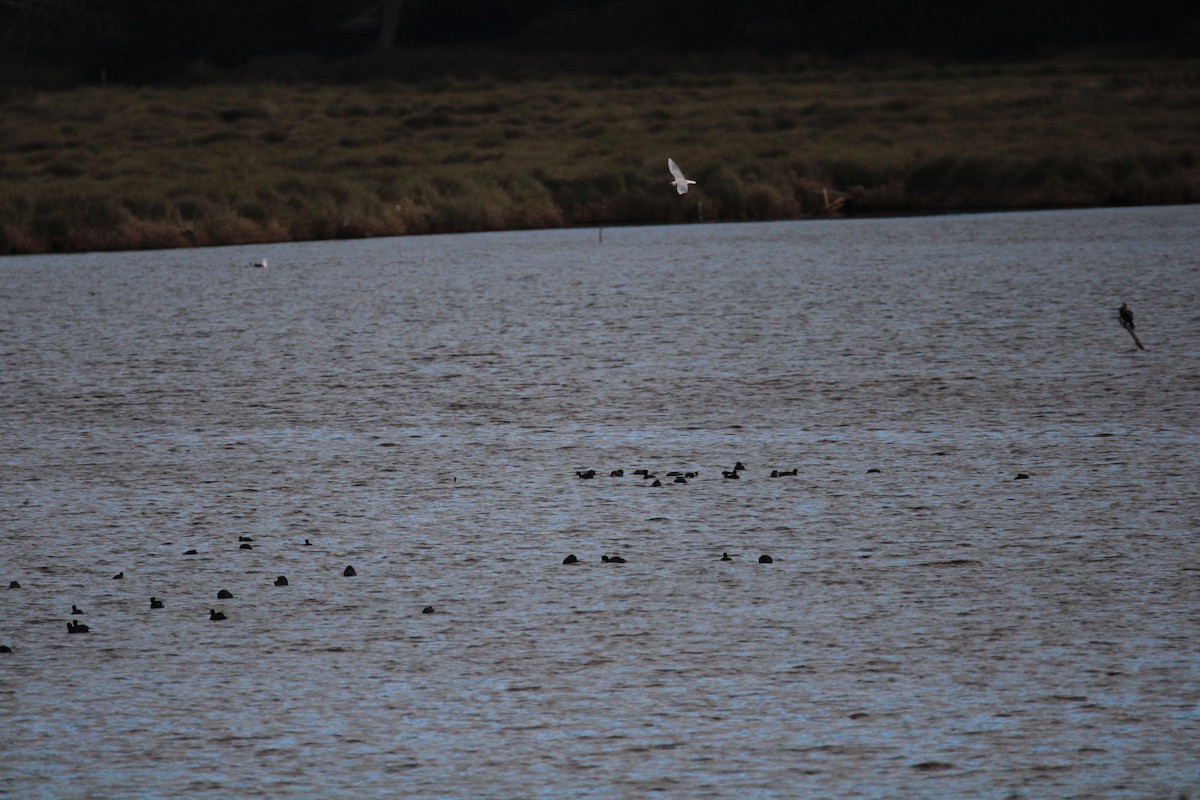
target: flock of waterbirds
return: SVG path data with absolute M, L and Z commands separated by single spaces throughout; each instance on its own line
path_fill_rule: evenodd
M 699 477 L 698 471 L 673 470 L 663 473 L 671 484 L 687 484 L 690 480 Z M 638 476 L 645 481 L 650 481 L 649 486 L 653 488 L 666 486 L 653 470 L 642 468 L 633 470 L 630 474 Z M 743 462 L 737 461 L 731 470 L 721 470 L 722 478 L 726 480 L 740 480 L 742 472 L 748 472 Z M 768 478 L 785 478 L 799 475 L 799 468 L 783 469 L 776 468 L 769 471 Z M 595 479 L 601 472 L 593 468 L 574 471 L 576 478 L 582 480 Z M 627 563 L 623 557 L 604 554 L 600 557 L 602 563 Z M 562 564 L 569 565 L 582 563 L 573 553 L 563 559 Z M 611 478 L 625 478 L 625 470 L 621 468 L 611 470 L 608 474 Z M 768 554 L 761 554 L 758 559 L 758 563 L 773 563 L 774 559 Z M 1021 472 L 1015 475 L 1014 480 L 1023 480 L 1031 478 L 1028 474 Z M 721 561 L 732 561 L 735 559 L 726 552 L 722 554 Z M 869 468 L 867 474 L 882 472 L 877 468 Z
M 687 484 L 689 480 L 698 477 L 699 471 L 689 471 L 673 470 L 664 473 L 664 477 L 668 478 L 674 484 Z M 638 476 L 645 481 L 651 481 L 650 487 L 655 488 L 665 486 L 655 472 L 645 468 L 633 469 L 631 474 Z M 740 479 L 740 474 L 747 469 L 741 461 L 737 461 L 732 469 L 721 471 L 723 479 Z M 790 469 L 771 469 L 769 477 L 778 478 L 799 475 L 798 467 Z M 595 468 L 575 471 L 576 477 L 581 480 L 595 479 L 599 473 Z M 627 559 L 620 556 L 610 556 L 604 553 L 601 557 L 601 563 L 627 564 Z M 567 565 L 582 563 L 573 553 L 563 559 L 562 564 Z M 625 477 L 625 471 L 622 467 L 609 471 L 609 477 L 620 478 Z M 757 563 L 773 563 L 773 557 L 767 554 L 761 554 Z M 726 552 L 722 554 L 721 561 L 731 561 L 735 559 Z
M 698 471 L 672 470 L 662 474 L 672 484 L 686 484 L 700 475 Z M 656 472 L 643 468 L 631 470 L 630 474 L 638 476 L 652 488 L 665 485 Z M 722 480 L 740 480 L 742 473 L 748 472 L 744 463 L 738 460 L 730 470 L 721 470 Z M 769 471 L 768 478 L 785 478 L 799 475 L 798 468 L 784 469 L 775 468 Z M 67 623 L 68 634 L 90 633 L 89 626 L 73 619 Z M 595 468 L 574 471 L 578 480 L 590 480 L 596 478 L 599 473 Z M 601 563 L 616 564 L 625 564 L 628 560 L 619 555 L 601 554 Z M 238 537 L 238 549 L 253 550 L 253 537 L 242 535 Z M 226 613 L 210 607 L 208 619 L 212 621 L 224 621 L 228 619 Z M 165 601 L 156 596 L 150 596 L 149 605 L 151 610 L 164 609 Z M 562 565 L 573 565 L 583 563 L 576 555 L 570 554 L 562 560 Z M 279 574 L 272 584 L 277 587 L 285 587 L 289 585 L 288 577 Z M 217 591 L 217 600 L 233 599 L 233 595 L 227 588 Z M 626 473 L 622 467 L 608 472 L 610 478 L 624 478 Z M 355 577 L 358 571 L 349 564 L 342 572 L 342 577 Z M 763 565 L 775 562 L 770 554 L 761 554 L 756 560 Z M 86 613 L 73 603 L 70 610 L 73 617 Z M 422 607 L 422 614 L 434 614 L 436 609 L 431 605 Z M 736 560 L 728 552 L 724 552 L 719 560 L 727 562 Z M 17 590 L 22 588 L 18 580 L 11 580 L 9 590 Z M 199 554 L 195 548 L 184 551 L 183 556 L 194 556 Z M 13 650 L 7 645 L 0 645 L 0 653 L 9 653 Z M 1014 480 L 1028 479 L 1030 475 L 1018 472 Z M 125 576 L 123 571 L 112 576 L 112 580 L 123 580 Z M 312 546 L 312 542 L 306 538 L 301 546 Z M 870 468 L 867 473 L 880 473 L 879 468 Z
M 675 483 L 686 483 L 688 479 L 697 477 L 699 473 L 695 471 L 672 471 L 664 474 Z M 67 624 L 67 633 L 72 634 L 91 633 L 88 625 L 72 618 Z M 647 469 L 635 469 L 631 473 L 651 482 L 651 486 L 663 486 L 654 472 Z M 739 479 L 741 473 L 747 469 L 739 460 L 731 470 L 722 470 L 724 479 Z M 241 550 L 254 550 L 254 538 L 240 534 L 237 547 Z M 208 619 L 215 622 L 228 620 L 228 616 L 222 611 L 209 607 Z M 628 560 L 618 555 L 602 554 L 601 563 L 623 564 Z M 165 609 L 165 601 L 157 596 L 150 596 L 148 601 L 150 610 Z M 770 474 L 772 478 L 798 475 L 798 469 L 784 470 L 774 469 Z M 575 471 L 578 479 L 591 479 L 597 475 L 596 469 Z M 287 576 L 278 575 L 272 584 L 277 587 L 290 586 Z M 217 593 L 217 600 L 233 599 L 233 594 L 228 589 L 220 589 Z M 342 577 L 354 577 L 358 573 L 353 565 L 347 565 L 342 572 Z M 84 615 L 85 611 L 72 603 L 70 613 L 72 617 Z M 565 565 L 581 563 L 573 553 L 562 560 Z M 764 553 L 758 559 L 758 563 L 773 563 L 773 557 Z M 9 590 L 18 590 L 22 588 L 19 580 L 10 580 Z M 622 468 L 610 471 L 610 477 L 622 477 L 626 474 Z M 435 606 L 427 605 L 422 608 L 422 613 L 431 614 L 436 612 Z M 199 550 L 189 549 L 183 552 L 184 556 L 199 556 Z M 126 574 L 122 571 L 112 576 L 112 580 L 124 580 Z M 13 649 L 7 645 L 0 645 L 0 653 L 10 653 Z M 733 561 L 733 557 L 727 552 L 722 554 L 721 561 Z M 301 546 L 311 546 L 312 542 L 306 538 Z
M 699 473 L 695 471 L 670 471 L 663 474 L 675 484 L 686 484 L 691 479 L 698 477 Z M 654 473 L 647 469 L 635 469 L 631 474 L 639 476 L 645 480 L 651 480 L 650 486 L 656 488 L 664 485 L 661 479 Z M 740 479 L 740 473 L 747 469 L 739 460 L 731 470 L 722 470 L 721 474 L 724 479 Z M 790 469 L 775 469 L 771 470 L 769 477 L 776 478 L 799 475 L 798 467 Z M 597 470 L 593 469 L 575 471 L 576 476 L 580 479 L 593 479 L 598 475 Z M 608 477 L 624 477 L 624 469 L 619 468 L 611 471 Z
M 90 633 L 91 629 L 88 625 L 72 618 L 67 624 L 67 634 L 77 634 Z M 224 621 L 229 618 L 224 612 L 210 607 L 207 615 L 210 621 Z M 254 538 L 242 535 L 238 537 L 239 549 L 252 551 Z M 165 608 L 165 600 L 152 595 L 149 599 L 149 609 L 156 610 Z M 285 575 L 278 575 L 272 584 L 277 587 L 289 587 L 289 580 Z M 235 596 L 227 589 L 222 589 L 217 592 L 217 600 L 229 600 Z M 341 573 L 343 577 L 353 577 L 358 574 L 353 565 L 347 565 Z M 71 617 L 82 615 L 87 613 L 76 604 L 71 604 Z M 22 586 L 18 580 L 10 580 L 8 590 L 21 590 Z M 422 608 L 422 613 L 427 614 L 435 613 L 436 609 L 431 604 Z M 121 571 L 112 576 L 112 580 L 126 580 L 125 572 Z M 194 556 L 200 553 L 195 549 L 189 549 L 183 552 L 183 556 Z M 8 645 L 0 645 L 0 653 L 12 653 L 12 648 Z M 306 538 L 302 546 L 312 546 L 312 542 Z

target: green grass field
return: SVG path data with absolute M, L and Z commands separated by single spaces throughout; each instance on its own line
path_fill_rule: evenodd
M 211 85 L 183 89 L 110 87 L 12 96 L 0 106 L 0 253 L 145 248 L 576 225 L 793 218 L 827 213 L 823 190 L 845 198 L 842 215 L 1193 202 L 1200 200 L 1200 61 L 1114 61 L 1077 59 L 1002 66 L 910 67 L 644 78 L 569 77 L 508 83 L 453 81 L 355 86 Z M 668 184 L 668 154 L 699 184 L 682 198 Z

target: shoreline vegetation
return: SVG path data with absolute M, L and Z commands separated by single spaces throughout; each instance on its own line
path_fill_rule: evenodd
M 531 228 L 1056 208 L 1200 202 L 1200 59 L 1119 60 L 1078 56 L 1016 63 L 939 65 L 923 63 L 724 72 L 493 78 L 469 77 L 342 84 L 279 80 L 198 82 L 184 88 L 101 86 L 63 91 L 11 92 L 0 101 L 0 254 L 164 248 Z M 669 186 L 668 155 L 698 184 L 681 197 Z

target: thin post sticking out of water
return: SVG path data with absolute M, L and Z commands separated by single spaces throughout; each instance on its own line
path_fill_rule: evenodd
M 1133 324 L 1126 321 L 1123 317 L 1119 317 L 1120 324 L 1129 332 L 1139 350 L 1145 350 L 1145 349 L 1135 332 Z

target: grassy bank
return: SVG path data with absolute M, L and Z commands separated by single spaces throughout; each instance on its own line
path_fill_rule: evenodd
M 0 106 L 0 253 L 146 248 L 586 224 L 789 218 L 825 213 L 823 189 L 846 198 L 842 214 L 856 214 L 1200 202 L 1200 62 L 1055 62 L 1004 66 L 818 71 L 756 75 L 683 75 L 648 79 L 575 77 L 508 83 L 482 81 L 350 86 L 213 85 L 183 89 L 97 88 L 11 97 Z M 666 156 L 670 154 L 699 184 L 681 198 L 668 185 Z

